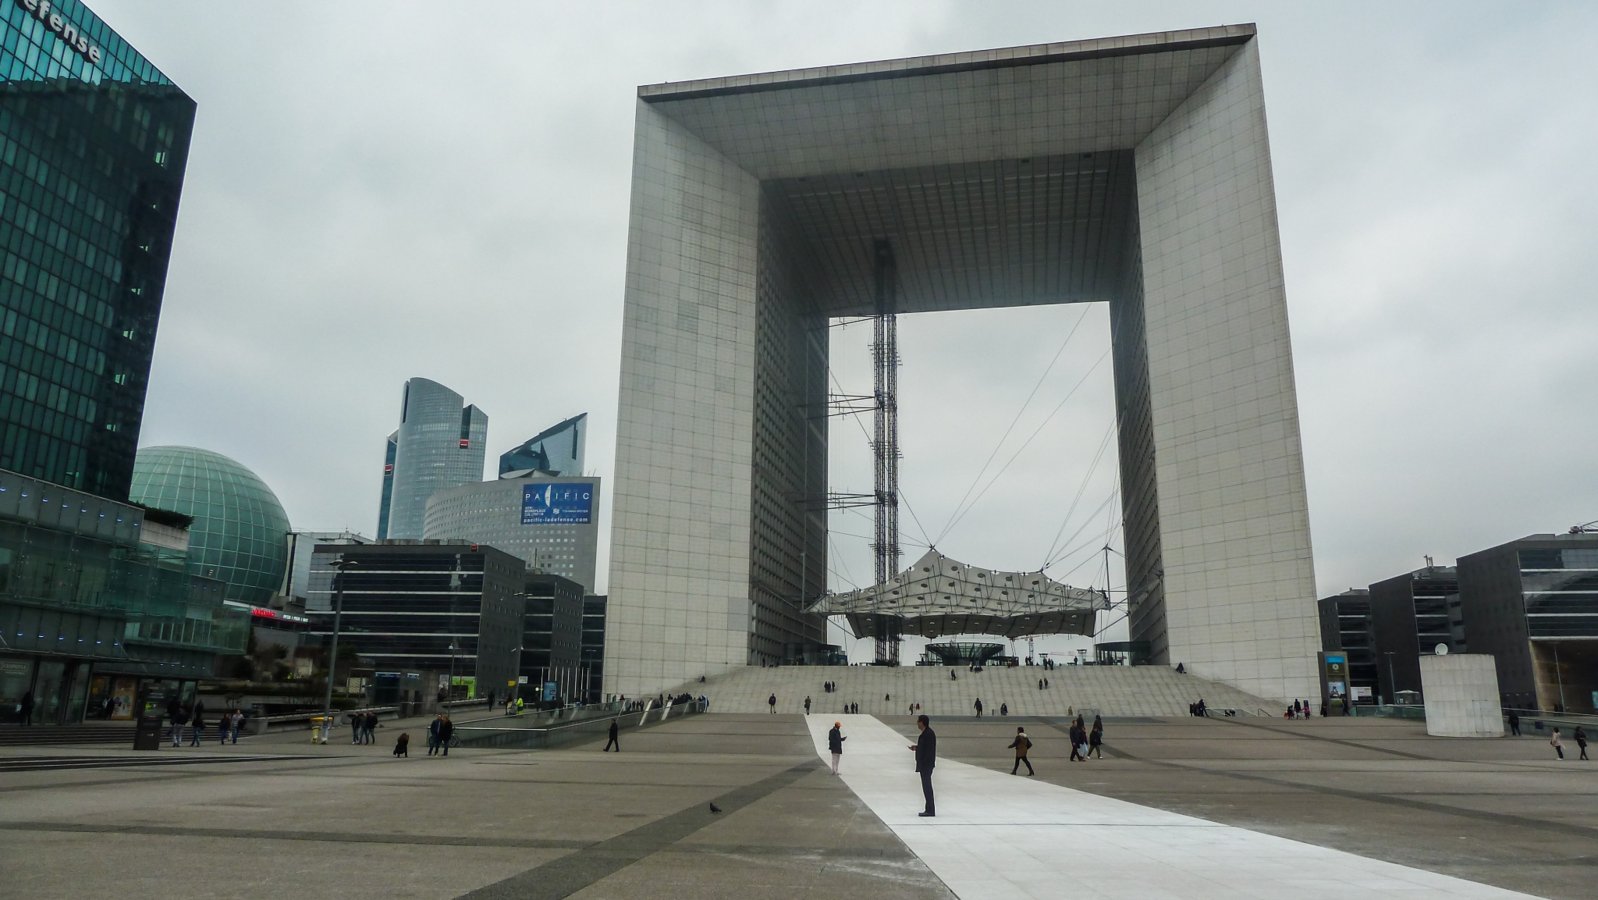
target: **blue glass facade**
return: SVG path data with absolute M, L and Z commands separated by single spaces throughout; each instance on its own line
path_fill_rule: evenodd
M 13 0 L 0 5 L 0 468 L 116 500 L 127 497 L 196 104 L 77 0 Z
M 387 538 L 389 516 L 392 503 L 395 464 L 397 453 L 398 431 L 387 436 L 380 504 L 380 511 L 376 534 L 379 541 Z
M 531 470 L 538 470 L 555 475 L 580 476 L 583 472 L 587 425 L 587 413 L 583 413 L 559 423 L 529 439 L 517 447 L 501 455 L 499 459 L 499 474 Z

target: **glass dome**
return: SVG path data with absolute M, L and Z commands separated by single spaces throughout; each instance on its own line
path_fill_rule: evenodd
M 281 586 L 287 563 L 287 540 L 290 524 L 283 506 L 265 482 L 243 465 L 221 454 L 193 447 L 159 446 L 139 449 L 136 457 L 130 493 L 131 502 L 184 514 L 195 518 L 190 531 L 189 570 L 221 580 L 226 583 L 226 599 L 263 606 Z

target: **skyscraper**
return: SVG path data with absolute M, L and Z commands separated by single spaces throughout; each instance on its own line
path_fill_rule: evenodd
M 465 404 L 460 394 L 431 380 L 417 377 L 406 381 L 402 402 L 401 422 L 389 446 L 392 457 L 392 471 L 385 471 L 384 489 L 387 500 L 386 529 L 380 528 L 380 536 L 387 539 L 421 539 L 427 500 L 437 490 L 482 480 L 488 416 L 475 406 Z
M 398 431 L 390 434 L 386 440 L 385 457 L 381 495 L 379 520 L 376 533 L 378 540 L 384 540 L 387 536 L 389 515 L 392 501 L 394 470 L 397 451 Z
M 0 468 L 118 501 L 127 499 L 196 103 L 79 2 L 69 0 L 51 5 L 25 0 L 0 6 Z
M 515 448 L 501 455 L 499 459 L 499 474 L 531 470 L 543 471 L 554 475 L 581 476 L 583 472 L 587 425 L 587 413 L 582 413 L 559 423 L 534 436 Z
M 127 504 L 151 360 L 195 111 L 195 103 L 78 0 L 18 0 L 0 5 L 0 636 L 0 709 L 9 715 L 30 694 L 35 723 L 68 723 L 92 715 L 126 719 L 160 698 L 192 695 L 194 681 L 214 675 L 219 655 L 242 654 L 249 634 L 248 616 L 226 610 L 223 581 L 190 571 L 191 517 Z

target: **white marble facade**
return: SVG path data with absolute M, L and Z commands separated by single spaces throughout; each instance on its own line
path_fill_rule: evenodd
M 799 348 L 798 331 L 869 304 L 873 240 L 890 241 L 900 277 L 900 312 L 1107 300 L 1118 327 L 1116 363 L 1131 582 L 1142 587 L 1133 638 L 1149 640 L 1160 660 L 1273 699 L 1315 695 L 1315 598 L 1289 334 L 1258 56 L 1253 26 L 1229 26 L 640 87 L 625 303 L 606 654 L 606 691 L 640 695 L 767 658 L 783 639 L 809 640 L 816 632 L 793 614 L 825 565 L 825 536 L 800 509 L 825 463 L 825 437 L 795 441 L 797 409 L 824 380 L 788 370 L 825 364 L 825 350 Z

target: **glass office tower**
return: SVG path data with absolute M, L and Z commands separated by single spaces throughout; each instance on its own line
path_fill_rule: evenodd
M 426 378 L 410 378 L 405 385 L 400 426 L 389 449 L 393 453 L 392 472 L 384 471 L 384 493 L 387 505 L 386 529 L 379 529 L 383 539 L 417 539 L 422 538 L 426 503 L 434 491 L 482 480 L 488 417 L 479 408 L 466 404 L 459 393 Z
M 15 0 L 0 6 L 0 468 L 118 501 L 127 499 L 195 109 L 194 102 L 78 1 Z

